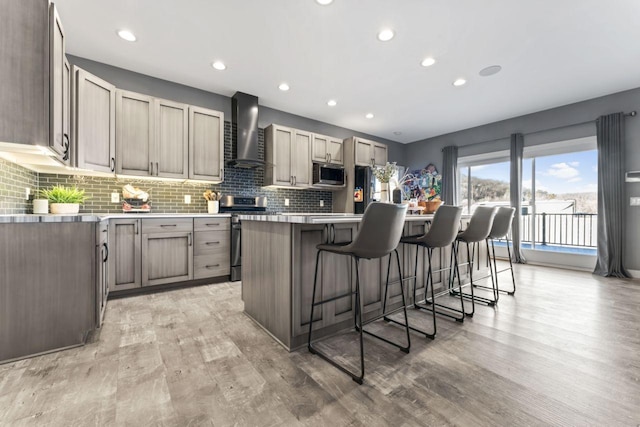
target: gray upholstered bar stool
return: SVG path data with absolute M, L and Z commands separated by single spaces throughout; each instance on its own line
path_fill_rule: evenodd
M 317 246 L 317 251 L 312 301 L 310 313 L 308 347 L 310 352 L 318 355 L 342 371 L 351 376 L 353 380 L 361 384 L 365 374 L 363 332 L 397 347 L 408 354 L 410 347 L 410 335 L 406 309 L 406 305 L 399 254 L 397 250 L 403 230 L 407 206 L 382 203 L 371 203 L 366 209 L 360 225 L 360 229 L 353 242 L 345 244 L 321 244 Z M 315 307 L 355 294 L 355 306 L 354 315 L 355 329 L 359 332 L 360 350 L 360 373 L 356 374 L 327 355 L 319 351 L 312 343 L 313 316 Z M 389 256 L 389 268 L 391 261 L 391 255 L 394 251 L 401 280 L 402 306 L 385 313 L 363 322 L 363 311 L 360 287 L 360 280 L 359 263 L 360 259 L 376 259 Z M 345 294 L 339 295 L 316 302 L 316 293 L 319 261 L 323 251 L 351 257 L 355 262 L 355 290 Z M 362 328 L 365 325 L 402 310 L 404 312 L 406 337 L 407 342 L 406 346 L 393 342 Z M 387 274 L 385 293 L 385 300 L 388 293 L 389 275 Z M 386 309 L 386 300 L 384 305 Z
M 511 228 L 516 209 L 512 207 L 499 207 L 489 236 L 492 252 L 491 256 L 494 266 L 495 281 L 497 293 L 496 294 L 496 300 L 498 297 L 500 291 L 511 295 L 515 294 L 516 289 L 516 285 L 512 261 L 512 256 L 510 248 L 509 232 Z M 495 253 L 494 239 L 503 239 L 503 237 L 506 241 L 509 263 L 509 267 L 498 271 Z M 510 270 L 514 290 L 510 291 L 500 289 L 498 278 L 498 274 Z
M 444 315 L 460 321 L 464 320 L 464 304 L 460 287 L 460 300 L 461 306 L 460 311 L 452 307 L 436 303 L 436 297 L 434 293 L 433 273 L 447 270 L 452 271 L 457 261 L 454 244 L 458 233 L 462 211 L 462 207 L 442 205 L 436 211 L 429 230 L 423 236 L 409 236 L 401 238 L 400 243 L 411 245 L 416 245 L 416 252 L 414 268 L 413 305 L 416 309 L 420 309 L 432 312 L 433 334 L 411 326 L 409 328 L 425 335 L 429 338 L 435 338 L 436 332 L 436 314 Z M 427 254 L 428 267 L 425 282 L 425 298 L 422 303 L 418 303 L 416 294 L 417 282 L 418 255 L 420 246 Z M 432 263 L 433 249 L 444 248 L 452 246 L 451 261 L 449 267 L 433 270 Z M 449 313 L 437 310 L 437 306 L 455 312 L 461 313 L 460 318 Z M 401 322 L 385 317 L 385 320 L 405 326 Z M 428 300 L 427 294 L 429 288 L 431 284 L 431 301 Z M 453 274 L 449 274 L 450 279 Z
M 497 211 L 497 207 L 490 207 L 482 206 L 477 208 L 474 212 L 467 228 L 463 231 L 459 233 L 456 239 L 456 252 L 458 252 L 459 244 L 466 243 L 467 259 L 468 261 L 458 265 L 468 265 L 471 293 L 469 294 L 451 289 L 453 294 L 460 294 L 462 297 L 470 299 L 472 303 L 472 309 L 470 313 L 465 314 L 472 317 L 475 311 L 475 302 L 481 302 L 491 306 L 497 303 L 493 271 L 490 261 L 489 264 L 490 274 L 477 280 L 487 278 L 491 278 L 494 295 L 493 299 L 478 296 L 474 295 L 474 289 L 475 285 L 473 275 L 474 259 L 476 246 L 484 241 L 488 252 L 489 248 L 488 243 L 488 238 L 492 228 Z M 458 266 L 457 264 L 454 273 L 460 279 Z M 474 248 L 473 252 L 469 249 L 472 244 Z

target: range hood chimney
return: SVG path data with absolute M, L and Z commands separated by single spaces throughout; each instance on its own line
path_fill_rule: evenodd
M 236 92 L 232 98 L 232 122 L 234 125 L 232 139 L 236 145 L 235 158 L 226 162 L 227 166 L 246 168 L 260 168 L 265 166 L 265 161 L 259 158 L 258 145 L 258 97 L 240 92 Z

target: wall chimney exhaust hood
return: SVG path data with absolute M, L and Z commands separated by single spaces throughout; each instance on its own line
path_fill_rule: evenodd
M 235 145 L 231 152 L 236 156 L 233 159 L 226 162 L 227 166 L 243 168 L 260 168 L 266 165 L 265 161 L 259 157 L 258 142 L 258 97 L 240 92 L 236 92 L 232 98 L 232 119 L 233 127 L 232 140 Z

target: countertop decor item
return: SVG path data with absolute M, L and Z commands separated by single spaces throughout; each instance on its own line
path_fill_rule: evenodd
M 372 171 L 375 177 L 381 184 L 381 201 L 385 203 L 390 203 L 391 201 L 389 195 L 389 183 L 391 179 L 397 171 L 396 162 L 391 163 L 387 162 L 385 166 L 377 167 L 373 167 Z
M 217 214 L 219 211 L 219 207 L 221 195 L 219 192 L 215 192 L 211 190 L 206 190 L 203 194 L 204 199 L 207 201 L 208 213 L 211 214 Z
M 136 188 L 129 184 L 123 186 L 122 195 L 124 199 L 122 209 L 124 213 L 147 213 L 151 211 L 151 205 L 149 193 L 138 188 Z
M 424 169 L 413 171 L 411 178 L 405 180 L 403 187 L 405 194 L 409 194 L 409 198 L 417 198 L 425 208 L 424 213 L 433 213 L 441 203 L 442 181 L 442 177 L 433 164 L 429 164 Z M 435 202 L 427 205 L 427 202 Z
M 78 214 L 80 204 L 84 203 L 89 198 L 85 195 L 85 191 L 74 187 L 54 186 L 53 188 L 40 190 L 40 194 L 49 201 L 50 205 L 51 214 Z

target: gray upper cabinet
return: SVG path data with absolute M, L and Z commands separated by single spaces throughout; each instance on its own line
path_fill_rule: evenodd
M 160 99 L 154 99 L 154 119 L 156 127 L 153 147 L 151 151 L 151 162 L 154 162 L 154 171 L 156 176 L 172 178 L 180 178 L 187 179 L 189 174 L 188 167 L 189 163 L 188 150 L 188 105 Z
M 307 188 L 311 186 L 311 143 L 312 137 L 311 133 L 277 125 L 270 125 L 265 131 L 265 160 L 270 164 L 265 173 L 265 184 L 299 188 Z
M 108 270 L 108 284 L 110 291 L 116 291 L 141 287 L 141 272 L 142 268 L 141 247 L 142 238 L 141 229 L 141 219 L 115 219 L 110 221 L 108 235 L 108 240 L 109 254 L 107 262 Z
M 153 107 L 154 101 L 152 97 L 128 91 L 116 90 L 116 173 L 126 175 L 149 176 L 157 176 L 158 166 L 151 152 L 154 145 L 154 120 Z
M 313 134 L 312 141 L 312 161 L 319 162 L 343 165 L 343 141 L 339 139 L 323 135 Z
M 224 114 L 220 112 L 197 107 L 189 106 L 189 179 L 221 182 L 224 177 L 223 173 L 224 159 Z
M 57 154 L 59 160 L 69 159 L 69 141 L 64 132 L 70 117 L 64 110 L 65 85 L 65 41 L 63 28 L 54 6 L 46 1 L 28 1 L 0 0 L 0 8 L 3 17 L 0 27 L 0 50 L 2 57 L 0 64 L 0 133 L 0 141 L 15 143 L 48 146 Z
M 384 166 L 387 161 L 387 146 L 383 144 L 368 140 L 359 138 L 354 138 L 355 152 L 355 165 L 364 166 L 369 166 L 373 165 L 378 166 Z
M 115 141 L 115 86 L 79 68 L 74 66 L 73 71 L 74 77 L 74 133 L 76 165 L 80 168 L 109 173 L 114 173 L 116 164 Z

